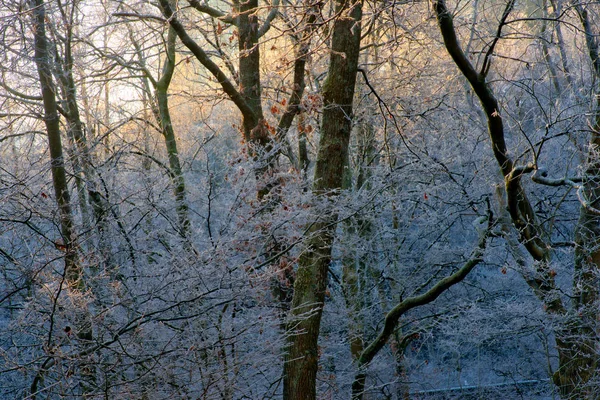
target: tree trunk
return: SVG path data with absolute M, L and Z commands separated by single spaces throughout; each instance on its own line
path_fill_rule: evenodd
M 258 33 L 259 25 L 257 13 L 258 9 L 258 0 L 249 0 L 247 1 L 235 1 L 235 6 L 238 16 L 237 21 L 239 41 L 238 43 L 239 51 L 239 67 L 238 71 L 239 77 L 239 90 L 242 97 L 254 114 L 254 118 L 248 118 L 244 117 L 243 125 L 244 129 L 244 137 L 248 143 L 257 146 L 263 147 L 269 145 L 268 130 L 260 128 L 260 121 L 264 119 L 261 100 L 260 63 L 260 54 L 258 42 Z
M 555 384 L 559 386 L 561 395 L 569 399 L 597 399 L 597 387 L 589 384 L 597 374 L 598 356 L 596 350 L 598 340 L 596 335 L 598 316 L 597 306 L 598 296 L 598 266 L 600 262 L 600 213 L 599 209 L 600 193 L 600 161 L 598 157 L 600 146 L 600 97 L 597 92 L 594 107 L 594 118 L 590 125 L 592 127 L 587 164 L 584 174 L 580 195 L 584 201 L 580 209 L 579 219 L 575 231 L 576 248 L 575 253 L 573 288 L 573 316 L 566 327 L 564 337 L 567 350 L 561 354 L 568 362 L 560 366 L 554 377 Z M 598 58 L 597 45 L 586 10 L 581 4 L 576 7 L 586 38 L 586 45 L 595 76 L 600 78 L 600 62 Z
M 63 9 L 63 22 L 67 30 L 65 37 L 62 39 L 64 43 L 64 59 L 56 63 L 57 77 L 61 83 L 64 100 L 65 116 L 68 127 L 68 134 L 74 144 L 73 159 L 73 164 L 76 168 L 75 176 L 82 205 L 82 212 L 86 231 L 97 230 L 99 241 L 99 247 L 105 263 L 111 265 L 112 252 L 106 237 L 107 233 L 107 214 L 108 206 L 98 187 L 99 176 L 92 163 L 92 158 L 88 145 L 84 126 L 81 120 L 78 103 L 77 91 L 74 80 L 73 71 L 72 41 L 74 24 L 73 23 L 75 9 L 67 10 Z M 88 204 L 91 205 L 94 218 L 93 222 L 86 219 Z
M 55 95 L 56 89 L 52 79 L 51 59 L 46 32 L 46 20 L 45 5 L 43 0 L 35 0 L 32 7 L 35 61 L 39 77 L 44 111 L 44 121 L 47 133 L 51 160 L 51 171 L 57 206 L 59 211 L 62 241 L 56 245 L 64 249 L 65 255 L 64 279 L 69 289 L 84 290 L 83 273 L 82 268 L 78 261 L 77 241 L 70 202 L 70 196 L 65 168 L 57 104 Z M 93 339 L 91 319 L 87 310 L 82 311 L 76 310 L 75 320 L 77 337 L 81 339 L 84 346 Z M 80 365 L 81 377 L 81 386 L 84 393 L 89 389 L 87 385 L 94 380 L 94 372 L 92 366 L 84 362 Z M 34 397 L 37 390 L 37 386 L 42 380 L 45 372 L 43 364 L 31 386 L 31 392 Z M 51 343 L 46 344 L 51 348 Z
M 337 218 L 334 212 L 325 212 L 326 217 L 314 223 L 307 234 L 304 250 L 300 258 L 294 289 L 292 304 L 291 319 L 288 326 L 289 346 L 284 368 L 284 400 L 316 399 L 316 379 L 319 358 L 318 341 L 321 318 Z M 320 141 L 315 173 L 313 191 L 317 195 L 327 194 L 342 187 L 342 179 L 348 160 L 348 148 L 352 123 L 352 105 L 360 50 L 362 7 L 362 0 L 355 3 L 348 0 L 336 4 L 336 14 L 345 16 L 335 19 L 332 36 L 331 58 L 327 80 L 323 86 L 324 107 Z
M 557 43 L 560 55 L 562 67 L 563 72 L 565 76 L 570 90 L 574 90 L 574 81 L 570 71 L 568 59 L 565 48 L 564 40 L 560 21 L 557 21 L 555 27 Z M 560 0 L 550 0 L 551 5 L 553 10 L 549 17 L 557 20 L 561 14 L 562 16 L 561 4 Z
M 357 362 L 364 349 L 364 344 L 367 340 L 363 310 L 370 308 L 369 294 L 365 289 L 377 286 L 372 278 L 373 272 L 368 257 L 368 253 L 361 249 L 351 251 L 355 247 L 350 245 L 347 256 L 343 258 L 342 280 L 344 297 L 349 314 L 348 332 L 349 336 L 350 350 L 353 362 Z M 355 192 L 364 189 L 368 190 L 369 167 L 376 156 L 374 129 L 370 121 L 365 120 L 375 113 L 373 107 L 367 106 L 363 111 L 360 120 L 356 127 L 357 166 L 358 172 L 356 180 Z M 368 243 L 375 231 L 371 221 L 360 216 L 356 216 L 349 219 L 345 226 L 345 234 L 352 240 L 359 239 L 364 243 Z M 366 379 L 366 373 L 353 385 L 353 399 L 362 400 Z M 352 191 L 352 178 L 350 168 L 347 170 L 344 188 Z
M 146 65 L 146 57 L 140 44 L 136 39 L 132 31 L 128 32 L 130 39 L 135 49 L 139 63 L 144 73 L 142 77 L 142 86 L 144 90 L 144 102 L 149 104 L 155 119 L 160 126 L 160 131 L 164 139 L 169 165 L 169 177 L 172 183 L 175 200 L 175 208 L 178 220 L 179 235 L 183 238 L 186 251 L 194 252 L 191 240 L 191 225 L 186 197 L 186 186 L 178 150 L 176 138 L 169 109 L 168 90 L 174 73 L 176 60 L 176 47 L 177 33 L 173 27 L 169 25 L 165 47 L 165 57 L 162 71 L 158 80 L 152 77 Z M 144 131 L 144 148 L 148 149 L 148 134 Z M 144 164 L 144 169 L 149 169 L 149 165 Z M 150 88 L 154 88 L 154 95 Z
M 71 285 L 77 286 L 81 284 L 82 272 L 77 259 L 77 245 L 70 201 L 70 196 L 65 168 L 59 121 L 58 109 L 55 96 L 55 88 L 53 83 L 45 24 L 45 8 L 43 0 L 36 0 L 33 10 L 34 22 L 35 60 L 39 76 L 44 109 L 44 122 L 46 127 L 51 160 L 51 170 L 55 195 L 60 217 L 62 238 L 65 251 L 65 279 Z
M 157 118 L 160 123 L 166 146 L 169 161 L 169 165 L 172 175 L 172 181 L 176 204 L 176 212 L 178 217 L 180 233 L 189 247 L 191 230 L 187 201 L 186 200 L 186 188 L 174 131 L 171 119 L 168 102 L 168 90 L 175 67 L 175 47 L 177 35 L 173 28 L 169 27 L 166 45 L 166 54 L 161 78 L 156 83 L 155 93 L 157 105 L 155 113 Z

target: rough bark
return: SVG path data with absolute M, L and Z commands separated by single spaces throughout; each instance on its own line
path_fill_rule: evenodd
M 307 234 L 304 250 L 300 258 L 294 289 L 290 321 L 288 327 L 289 345 L 284 368 L 284 400 L 316 399 L 316 378 L 318 367 L 318 340 L 329 267 L 337 217 L 334 213 L 326 213 L 323 219 L 314 223 Z M 347 165 L 352 113 L 352 107 L 360 47 L 361 32 L 362 2 L 342 1 L 336 4 L 336 14 L 342 16 L 335 20 L 332 35 L 331 55 L 328 76 L 323 88 L 324 106 L 319 149 L 316 164 L 313 191 L 317 196 L 341 189 L 344 169 Z
M 268 131 L 265 129 L 256 130 L 257 124 L 264 119 L 261 100 L 260 63 L 260 49 L 258 43 L 258 33 L 259 25 L 257 13 L 258 9 L 258 0 L 250 0 L 246 1 L 235 1 L 235 11 L 237 16 L 239 59 L 238 58 L 239 66 L 238 70 L 239 78 L 239 90 L 242 97 L 254 114 L 254 119 L 247 121 L 244 114 L 244 136 L 246 140 L 262 147 L 269 145 Z

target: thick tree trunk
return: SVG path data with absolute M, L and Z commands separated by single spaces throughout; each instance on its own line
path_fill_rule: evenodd
M 244 116 L 243 124 L 244 130 L 244 137 L 249 144 L 260 147 L 259 151 L 264 151 L 264 148 L 270 144 L 267 127 L 261 127 L 260 123 L 264 118 L 262 110 L 261 95 L 260 66 L 260 49 L 258 43 L 258 35 L 259 23 L 257 14 L 258 8 L 258 0 L 249 0 L 247 1 L 235 2 L 236 11 L 238 14 L 237 23 L 239 40 L 238 44 L 239 48 L 239 67 L 238 71 L 239 77 L 239 90 L 245 102 L 253 112 L 254 118 L 247 118 Z
M 324 212 L 328 216 L 313 224 L 307 235 L 304 250 L 300 258 L 294 289 L 291 316 L 288 328 L 289 346 L 284 369 L 284 400 L 316 399 L 316 378 L 318 367 L 318 341 L 321 318 L 337 218 L 336 214 Z M 324 107 L 320 141 L 315 173 L 313 190 L 316 195 L 327 194 L 342 187 L 342 179 L 348 160 L 348 150 L 352 121 L 352 106 L 360 48 L 362 8 L 362 1 L 354 2 L 349 0 L 336 3 L 336 14 L 341 16 L 334 21 L 332 37 L 331 58 L 327 80 L 323 87 Z

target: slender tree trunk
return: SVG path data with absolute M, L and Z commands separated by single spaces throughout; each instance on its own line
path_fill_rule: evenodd
M 306 133 L 302 127 L 303 123 L 299 122 L 299 156 L 297 160 L 292 149 L 287 140 L 286 135 L 293 122 L 295 116 L 301 114 L 301 102 L 305 87 L 305 70 L 310 52 L 312 34 L 315 27 L 315 22 L 320 12 L 320 8 L 321 4 L 313 5 L 308 0 L 306 24 L 296 42 L 296 57 L 294 63 L 294 71 L 292 89 L 291 93 L 287 102 L 287 106 L 278 123 L 276 134 L 277 142 L 284 148 L 282 149 L 296 168 L 301 171 L 305 171 L 308 166 L 306 150 Z
M 64 59 L 56 62 L 58 79 L 61 83 L 64 100 L 65 115 L 68 126 L 68 134 L 74 144 L 73 163 L 76 168 L 75 175 L 82 204 L 82 212 L 84 216 L 85 229 L 91 231 L 96 228 L 98 234 L 100 251 L 106 264 L 111 265 L 112 253 L 107 238 L 107 220 L 108 206 L 98 187 L 98 174 L 93 166 L 91 154 L 88 145 L 85 130 L 80 115 L 76 87 L 73 72 L 72 40 L 74 26 L 73 22 L 75 9 L 66 10 L 63 6 L 64 24 L 67 30 L 64 39 Z M 91 205 L 94 219 L 93 223 L 86 218 L 88 212 L 88 204 Z
M 65 277 L 69 284 L 76 286 L 81 285 L 82 271 L 77 259 L 77 245 L 70 201 L 70 195 L 67 181 L 59 121 L 58 109 L 55 94 L 55 88 L 52 78 L 52 71 L 50 65 L 50 57 L 45 25 L 45 8 L 43 0 L 35 0 L 33 9 L 34 25 L 35 60 L 39 76 L 44 108 L 44 122 L 46 127 L 51 160 L 51 170 L 55 195 L 60 217 L 62 238 L 65 251 Z
M 302 174 L 303 179 L 307 179 L 308 168 L 310 164 L 307 145 L 307 136 L 304 113 L 300 112 L 298 115 L 298 124 L 297 122 L 298 130 L 298 166 Z
M 184 239 L 187 251 L 194 251 L 191 242 L 191 223 L 189 217 L 189 211 L 187 203 L 187 192 L 176 139 L 169 108 L 168 95 L 168 90 L 175 70 L 177 33 L 173 27 L 169 26 L 166 43 L 164 64 L 158 81 L 152 77 L 146 66 L 146 62 L 142 47 L 130 31 L 130 39 L 135 48 L 139 62 L 145 74 L 142 78 L 145 103 L 149 103 L 153 114 L 160 126 L 160 130 L 165 142 L 169 164 L 169 176 L 172 182 L 180 236 Z M 147 150 L 149 144 L 148 132 L 144 132 L 144 145 Z M 151 86 L 155 89 L 152 97 Z M 149 169 L 147 163 L 144 168 Z
M 43 0 L 34 0 L 32 9 L 33 17 L 33 29 L 35 53 L 35 61 L 39 77 L 44 109 L 44 121 L 47 133 L 51 160 L 51 171 L 55 196 L 59 212 L 62 238 L 65 256 L 64 279 L 69 289 L 82 290 L 84 286 L 82 268 L 78 261 L 78 251 L 77 241 L 70 202 L 70 196 L 65 168 L 57 104 L 55 95 L 56 89 L 52 79 L 51 59 L 46 32 L 46 20 L 45 5 Z M 84 346 L 93 339 L 91 320 L 88 311 L 80 311 L 74 316 L 77 336 L 82 340 Z M 84 393 L 89 389 L 87 385 L 94 380 L 94 372 L 92 366 L 83 362 L 80 366 L 82 379 L 81 384 Z M 43 380 L 44 366 L 42 365 L 41 369 L 32 384 L 31 390 L 33 396 L 37 390 L 37 385 Z
M 367 339 L 363 311 L 370 307 L 369 294 L 365 288 L 374 287 L 372 277 L 372 270 L 369 266 L 368 253 L 361 249 L 352 252 L 353 246 L 348 246 L 348 255 L 343 259 L 342 280 L 344 297 L 347 308 L 350 312 L 348 316 L 349 324 L 348 330 L 351 356 L 356 363 L 364 350 L 364 344 Z M 376 150 L 374 144 L 374 129 L 370 122 L 366 120 L 374 111 L 370 106 L 363 110 L 363 117 L 355 128 L 356 138 L 358 172 L 354 190 L 368 189 L 369 167 L 375 156 Z M 359 237 L 363 242 L 368 242 L 373 233 L 373 226 L 371 221 L 359 216 L 347 220 L 345 233 L 352 240 Z M 357 381 L 355 387 L 353 387 L 354 399 L 362 399 L 366 380 L 366 373 L 361 380 Z M 348 168 L 346 174 L 345 189 L 352 190 L 352 178 L 350 168 Z
M 561 21 L 556 21 L 555 29 L 559 51 L 561 57 L 561 61 L 563 72 L 565 76 L 570 90 L 574 90 L 574 83 L 573 78 L 571 74 L 569 65 L 568 58 L 565 48 L 564 40 L 562 32 Z M 550 3 L 552 6 L 553 11 L 550 15 L 550 17 L 555 19 L 559 17 L 562 13 L 561 8 L 561 0 L 550 0 Z
M 182 237 L 189 243 L 191 232 L 191 227 L 186 196 L 186 189 L 184 176 L 180 161 L 178 149 L 169 109 L 168 100 L 168 90 L 175 67 L 175 58 L 176 54 L 175 47 L 177 35 L 173 28 L 169 27 L 167 39 L 166 57 L 165 59 L 161 78 L 156 82 L 156 88 L 155 92 L 156 96 L 157 109 L 156 116 L 160 123 L 165 141 L 173 183 L 177 214 Z
M 312 225 L 308 232 L 304 250 L 300 258 L 294 289 L 290 322 L 288 327 L 289 345 L 284 368 L 284 400 L 307 400 L 316 398 L 316 379 L 319 358 L 318 351 L 318 342 L 321 318 L 337 218 L 335 213 L 324 212 L 326 216 Z M 323 86 L 324 105 L 320 144 L 316 164 L 313 192 L 317 195 L 327 194 L 342 187 L 342 179 L 348 160 L 348 148 L 351 130 L 352 106 L 360 48 L 362 8 L 362 1 L 354 2 L 347 0 L 336 4 L 336 14 L 341 15 L 334 23 L 332 38 L 331 57 L 327 81 Z
M 552 35 L 548 33 L 548 24 L 546 20 L 548 17 L 547 4 L 545 0 L 543 3 L 542 11 L 544 14 L 544 18 L 541 22 L 542 26 L 541 25 L 540 40 L 542 49 L 542 53 L 550 74 L 550 78 L 555 88 L 557 97 L 561 95 L 562 91 L 560 82 L 555 64 L 551 56 L 548 44 L 550 40 Z

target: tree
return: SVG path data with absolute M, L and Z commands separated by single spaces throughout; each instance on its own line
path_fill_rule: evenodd
M 322 119 L 319 152 L 316 159 L 313 194 L 330 196 L 342 188 L 344 172 L 348 165 L 348 149 L 352 124 L 352 109 L 360 49 L 362 9 L 362 1 L 354 2 L 349 0 L 336 3 L 335 12 L 338 17 L 334 22 L 332 33 L 331 57 L 327 79 L 323 88 L 323 98 L 324 110 Z M 290 342 L 284 368 L 284 399 L 316 399 L 316 378 L 318 366 L 318 342 L 321 317 L 324 304 L 332 248 L 337 220 L 337 214 L 333 212 L 312 223 L 307 233 L 296 276 L 288 333 Z
M 59 122 L 58 108 L 55 95 L 55 87 L 52 77 L 51 58 L 46 31 L 46 17 L 44 1 L 39 0 L 34 3 L 33 12 L 33 28 L 35 52 L 35 60 L 38 71 L 44 109 L 44 123 L 46 127 L 51 160 L 51 171 L 56 203 L 59 211 L 62 241 L 59 245 L 64 247 L 64 263 L 63 282 L 68 290 L 82 291 L 85 287 L 82 268 L 79 263 L 78 245 L 70 202 L 70 195 L 66 176 Z M 76 334 L 84 343 L 93 340 L 93 334 L 89 314 L 85 311 L 76 317 Z M 34 399 L 38 391 L 38 385 L 46 370 L 52 366 L 53 358 L 49 357 L 40 369 L 31 386 L 31 395 Z M 90 375 L 90 371 L 84 367 L 83 375 Z M 49 341 L 48 346 L 54 346 Z
M 167 151 L 169 163 L 169 174 L 172 181 L 178 219 L 181 235 L 185 241 L 188 251 L 192 251 L 190 238 L 191 232 L 191 226 L 186 198 L 186 187 L 174 130 L 169 109 L 168 90 L 175 70 L 176 60 L 176 42 L 177 36 L 175 30 L 170 26 L 165 43 L 165 57 L 161 74 L 159 79 L 155 79 L 146 66 L 146 60 L 142 49 L 133 32 L 130 32 L 130 37 L 135 48 L 140 66 L 144 74 L 144 88 L 148 97 L 152 99 L 151 108 L 155 118 L 159 123 Z M 152 95 L 148 82 L 152 85 L 155 94 Z
M 550 397 L 594 398 L 597 390 L 597 187 L 598 105 L 594 6 L 541 0 L 527 3 L 470 1 L 456 5 L 436 0 L 433 11 L 424 3 L 311 2 L 207 2 L 40 1 L 25 9 L 20 1 L 3 0 L 0 21 L 0 253 L 0 397 L 203 398 L 405 398 L 426 396 L 429 389 L 444 397 L 477 395 L 514 398 L 534 384 Z
M 520 241 L 535 261 L 537 268 L 535 277 L 524 277 L 536 295 L 544 304 L 546 310 L 550 315 L 567 316 L 565 323 L 556 333 L 556 344 L 559 355 L 559 366 L 553 378 L 565 398 L 584 398 L 594 394 L 586 385 L 593 375 L 596 367 L 595 345 L 592 332 L 594 323 L 590 323 L 589 309 L 596 300 L 597 285 L 594 271 L 597 267 L 592 251 L 597 236 L 594 232 L 597 219 L 584 196 L 579 221 L 576 228 L 575 236 L 577 245 L 575 263 L 574 286 L 574 310 L 570 311 L 563 303 L 558 293 L 554 277 L 556 272 L 550 267 L 552 246 L 544 241 L 544 233 L 521 182 L 523 175 L 536 170 L 540 167 L 533 163 L 520 167 L 510 158 L 504 135 L 504 127 L 499 104 L 487 79 L 496 45 L 501 38 L 502 31 L 515 4 L 512 0 L 507 3 L 499 23 L 496 35 L 486 51 L 481 70 L 477 72 L 462 50 L 457 38 L 452 17 L 444 0 L 434 2 L 434 7 L 446 49 L 477 95 L 487 118 L 489 135 L 496 160 L 504 178 L 505 188 L 511 220 L 518 232 Z M 584 179 L 590 197 L 595 198 L 594 181 L 597 174 L 592 157 Z M 538 183 L 553 185 L 571 185 L 573 181 L 566 180 L 558 181 L 546 180 L 543 175 L 537 178 Z M 590 149 L 595 148 L 595 128 L 593 128 Z M 585 25 L 585 14 L 580 9 L 579 14 Z M 596 62 L 598 55 L 590 54 L 591 61 Z M 586 28 L 587 42 L 592 37 Z M 593 54 L 595 45 L 587 45 Z

